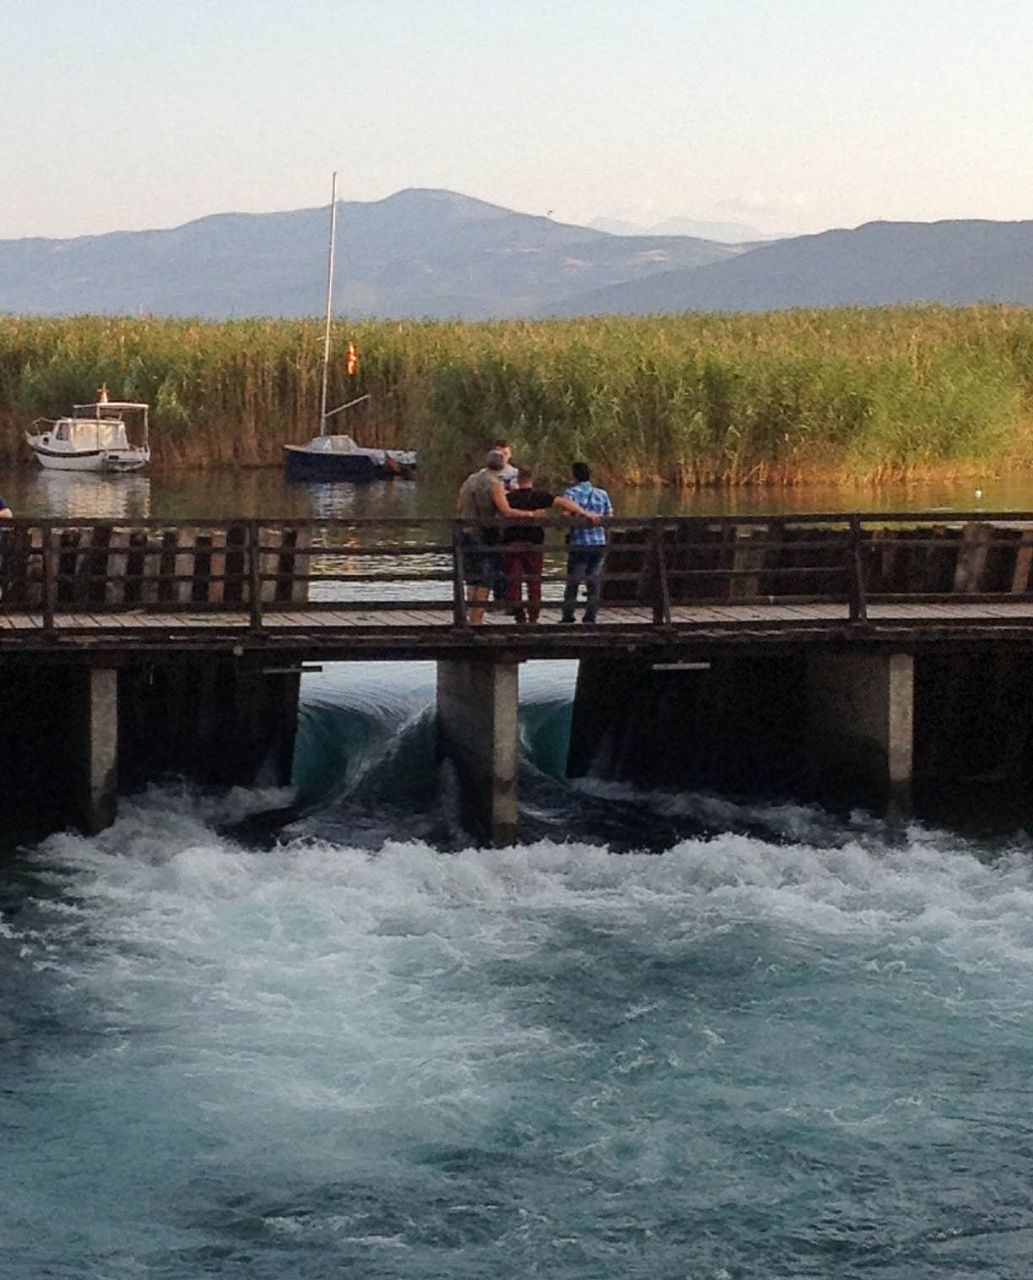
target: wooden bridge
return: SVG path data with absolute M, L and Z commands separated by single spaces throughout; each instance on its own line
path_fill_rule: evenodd
M 929 512 L 611 519 L 599 627 L 560 626 L 565 571 L 561 529 L 550 533 L 542 582 L 543 608 L 539 626 L 518 625 L 507 603 L 491 602 L 484 627 L 472 628 L 463 588 L 464 552 L 459 521 L 390 519 L 280 520 L 10 521 L 0 551 L 0 652 L 17 648 L 46 653 L 72 648 L 185 650 L 243 644 L 252 649 L 298 643 L 341 659 L 507 648 L 529 658 L 709 636 L 752 643 L 817 640 L 835 633 L 855 639 L 906 635 L 917 643 L 992 631 L 1023 635 L 1033 624 L 1033 513 L 953 516 Z M 489 549 L 503 561 L 506 547 Z
M 133 787 L 164 771 L 183 771 L 216 783 L 252 781 L 263 769 L 282 781 L 289 773 L 300 674 L 306 661 L 429 658 L 439 662 L 439 710 L 444 748 L 487 800 L 471 805 L 495 836 L 511 835 L 515 822 L 517 664 L 528 659 L 564 656 L 582 659 L 571 749 L 571 769 L 661 781 L 685 731 L 711 754 L 676 780 L 723 786 L 740 774 L 707 763 L 752 754 L 734 747 L 721 722 L 748 737 L 778 711 L 810 750 L 810 772 L 875 780 L 898 808 L 906 808 L 915 757 L 946 704 L 958 708 L 994 671 L 994 698 L 1004 687 L 1014 706 L 1026 706 L 1025 671 L 1033 644 L 1033 513 L 965 514 L 935 512 L 611 519 L 598 624 L 562 624 L 560 609 L 565 581 L 564 529 L 549 526 L 538 624 L 520 624 L 505 601 L 490 603 L 484 624 L 472 626 L 466 601 L 464 526 L 446 519 L 10 520 L 0 536 L 0 702 L 7 724 L 51 759 L 61 708 L 74 708 L 72 774 L 82 750 L 87 761 L 86 799 L 66 802 L 96 827 L 113 813 L 115 783 Z M 949 755 L 942 725 L 932 755 Z M 505 544 L 489 552 L 503 562 Z M 0 802 L 17 800 L 9 785 Z

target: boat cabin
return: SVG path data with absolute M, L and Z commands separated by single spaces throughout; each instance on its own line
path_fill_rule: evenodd
M 125 449 L 129 447 L 125 423 L 121 419 L 113 420 L 62 418 L 55 423 L 51 436 L 53 441 L 67 444 L 74 450 L 115 449 Z
M 149 443 L 149 405 L 145 403 L 110 401 L 105 399 L 94 403 L 73 405 L 72 417 L 60 419 L 56 425 L 60 428 L 67 428 L 68 434 L 64 436 L 58 434 L 57 439 L 67 439 L 77 448 L 130 448 L 123 415 L 127 413 L 142 414 L 142 446 L 147 447 Z
M 314 452 L 343 453 L 352 453 L 358 451 L 359 447 L 352 437 L 346 434 L 328 435 L 312 437 L 306 448 Z

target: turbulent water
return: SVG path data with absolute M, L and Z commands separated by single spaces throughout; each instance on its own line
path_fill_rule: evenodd
M 116 825 L 95 840 L 63 835 L 16 854 L 5 875 L 0 923 L 0 1087 L 2 1091 L 0 1274 L 4 1277 L 517 1277 L 1028 1277 L 1032 1250 L 1033 852 L 1023 839 L 988 849 L 927 829 L 894 834 L 861 817 L 840 825 L 815 810 L 752 808 L 706 798 L 559 782 L 572 672 L 564 664 L 527 667 L 523 731 L 530 844 L 501 851 L 465 849 L 429 749 L 430 668 L 339 667 L 306 681 L 298 759 L 299 799 L 278 839 L 240 821 L 291 796 L 252 793 L 210 798 L 165 787 L 126 804 Z

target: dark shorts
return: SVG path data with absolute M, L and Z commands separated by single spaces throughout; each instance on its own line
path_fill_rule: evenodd
M 489 589 L 494 585 L 501 557 L 488 548 L 483 538 L 479 534 L 467 531 L 462 534 L 464 573 L 464 578 L 468 586 Z

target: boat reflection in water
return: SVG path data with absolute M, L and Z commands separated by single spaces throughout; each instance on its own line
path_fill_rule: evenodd
M 45 470 L 35 475 L 31 487 L 31 507 L 54 518 L 87 519 L 139 519 L 151 516 L 151 481 L 149 477 L 137 474 L 114 475 L 98 473 Z
M 384 518 L 409 517 L 423 514 L 414 499 L 418 490 L 414 481 L 382 481 L 367 484 L 344 482 L 291 482 L 290 489 L 305 493 L 312 517 L 319 518 L 375 517 Z M 437 508 L 425 514 L 439 515 L 441 511 Z

